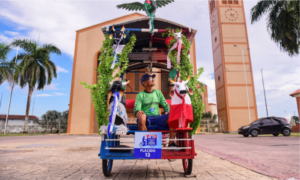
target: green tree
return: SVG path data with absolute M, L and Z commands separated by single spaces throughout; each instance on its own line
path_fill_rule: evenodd
M 267 20 L 267 29 L 270 35 L 272 40 L 278 45 L 282 51 L 287 52 L 289 56 L 299 55 L 299 32 L 300 28 L 299 19 L 299 0 L 260 0 L 251 10 L 251 22 L 252 24 L 256 22 L 266 13 L 268 13 Z
M 56 67 L 54 63 L 50 58 L 50 53 L 61 54 L 61 51 L 55 46 L 51 44 L 45 44 L 40 47 L 36 41 L 26 40 L 21 40 L 19 39 L 12 42 L 13 47 L 20 46 L 24 51 L 24 53 L 19 54 L 17 60 L 20 60 L 14 76 L 15 81 L 19 83 L 22 88 L 26 86 L 29 88 L 26 108 L 26 112 L 24 126 L 24 131 L 27 131 L 28 119 L 32 94 L 35 86 L 37 86 L 37 90 L 41 90 L 47 85 L 51 84 L 53 78 L 57 77 L 57 73 Z
M 59 124 L 59 120 L 60 121 L 62 116 L 61 113 L 55 110 L 51 110 L 49 111 L 48 111 L 44 114 L 41 116 L 41 120 L 39 121 L 39 125 L 43 127 L 43 128 L 47 128 L 47 130 L 50 129 L 50 131 Z
M 292 117 L 295 121 L 295 123 L 299 123 L 299 117 L 297 116 L 292 116 Z
M 66 129 L 67 131 L 68 121 L 69 110 L 64 111 L 62 112 L 62 116 L 60 125 L 60 129 L 65 131 Z
M 210 130 L 214 131 L 214 130 L 218 125 L 217 119 L 217 115 L 216 114 L 212 115 L 213 114 L 209 111 L 210 112 L 206 112 L 202 114 L 202 121 L 203 123 L 201 124 L 206 125 L 208 131 L 210 132 Z
M 0 43 L 0 84 L 1 84 L 5 81 L 10 81 L 12 80 L 12 76 L 14 71 L 14 62 L 10 62 L 6 61 L 8 53 L 12 50 L 11 49 L 10 45 L 4 43 Z

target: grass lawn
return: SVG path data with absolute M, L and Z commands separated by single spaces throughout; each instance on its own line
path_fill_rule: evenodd
M 291 136 L 300 136 L 300 133 L 298 132 L 293 132 L 292 131 Z
M 27 136 L 42 135 L 47 135 L 49 134 L 41 133 L 31 133 L 33 134 L 29 133 L 25 134 L 21 133 L 9 133 L 7 134 L 3 135 L 5 134 L 0 134 L 0 137 L 17 136 Z

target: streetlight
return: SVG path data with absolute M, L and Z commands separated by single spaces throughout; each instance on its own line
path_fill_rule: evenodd
M 263 68 L 261 69 L 262 79 L 263 87 L 264 93 L 265 103 L 267 116 L 268 118 L 268 114 L 267 103 L 266 96 L 264 84 L 263 73 Z
M 244 72 L 245 79 L 246 85 L 246 91 L 247 97 L 248 107 L 249 119 L 250 124 L 251 122 L 251 117 L 250 113 L 249 98 L 248 93 L 247 80 L 245 68 L 244 55 L 244 49 L 243 49 L 239 46 L 238 45 L 234 45 L 234 47 L 239 47 L 241 49 L 242 53 L 243 60 Z M 246 48 L 246 50 L 248 50 L 251 48 Z
M 6 117 L 5 125 L 4 134 L 6 133 L 7 124 L 8 122 L 8 118 L 10 107 L 11 100 L 14 84 L 14 79 L 12 82 L 10 96 L 9 100 L 8 109 Z M 15 63 L 17 63 L 18 50 L 19 50 L 20 45 L 27 43 L 28 42 L 23 42 L 25 43 L 22 43 L 17 46 L 17 50 L 16 54 Z

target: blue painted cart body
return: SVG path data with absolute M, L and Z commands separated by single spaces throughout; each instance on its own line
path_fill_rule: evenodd
M 122 140 L 120 143 L 120 135 L 102 135 L 101 142 L 100 152 L 98 155 L 102 160 L 102 164 L 103 172 L 105 176 L 110 176 L 113 164 L 113 160 L 134 160 L 134 147 L 122 146 Z M 167 148 L 162 148 L 162 154 L 161 159 L 182 159 L 184 172 L 187 174 L 191 174 L 192 166 L 192 161 L 196 155 L 194 147 L 194 140 L 192 135 L 189 139 L 188 133 L 190 130 L 190 128 L 183 130 L 177 130 L 176 132 L 178 149 Z M 152 130 L 147 132 L 156 132 L 169 133 L 175 131 L 163 130 L 156 130 L 158 131 Z M 128 132 L 128 134 L 135 134 L 135 132 L 146 132 L 144 131 L 133 130 Z M 163 138 L 162 141 L 166 141 Z

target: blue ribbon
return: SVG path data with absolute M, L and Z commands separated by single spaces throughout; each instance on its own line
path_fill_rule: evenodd
M 112 120 L 113 116 L 113 112 L 114 114 L 115 105 L 118 98 L 119 100 L 119 91 L 117 92 L 114 91 L 114 88 L 112 91 L 114 95 L 114 99 L 111 113 L 109 122 L 108 131 L 108 135 L 111 135 L 110 131 L 110 127 L 111 129 L 113 118 Z

